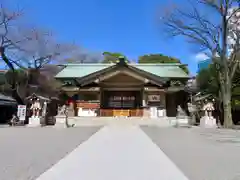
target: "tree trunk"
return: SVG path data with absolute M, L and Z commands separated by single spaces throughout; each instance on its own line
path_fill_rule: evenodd
M 0 54 L 4 62 L 8 65 L 9 69 L 13 72 L 13 77 L 11 86 L 12 96 L 18 103 L 19 104 L 24 104 L 23 100 L 22 100 L 17 91 L 16 82 L 15 69 L 12 63 L 10 62 L 5 53 L 5 49 L 4 47 L 0 47 Z
M 223 103 L 224 119 L 224 128 L 232 128 L 233 124 L 232 117 L 232 113 L 231 98 L 232 93 L 231 92 L 231 85 L 229 88 L 229 84 L 226 84 L 225 89 L 225 93 L 222 94 L 223 99 Z

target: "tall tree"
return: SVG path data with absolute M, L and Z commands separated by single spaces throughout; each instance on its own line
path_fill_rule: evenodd
M 204 94 L 211 94 L 216 98 L 220 97 L 219 96 L 220 83 L 218 78 L 218 74 L 214 65 L 212 64 L 208 66 L 210 67 L 201 70 L 196 77 L 197 83 L 200 91 Z
M 103 59 L 102 63 L 117 63 L 118 62 L 118 58 L 121 57 L 125 57 L 125 58 L 127 61 L 128 63 L 129 61 L 126 57 L 126 56 L 121 53 L 111 52 L 103 52 L 104 59 Z
M 76 48 L 75 45 L 71 44 L 61 43 L 57 43 L 54 37 L 50 31 L 42 30 L 38 29 L 34 29 L 34 37 L 32 40 L 25 43 L 25 47 L 26 51 L 18 52 L 18 57 L 13 58 L 15 59 L 14 64 L 24 69 L 26 69 L 26 72 L 28 76 L 28 84 L 31 85 L 31 84 L 35 86 L 42 82 L 42 78 L 41 71 L 44 67 L 45 66 L 49 64 L 49 63 L 54 64 L 61 62 L 64 57 L 70 53 Z
M 20 97 L 23 99 L 27 96 L 31 95 L 33 93 L 42 94 L 40 95 L 49 96 L 57 96 L 60 91 L 61 83 L 56 80 L 55 80 L 54 76 L 64 68 L 63 66 L 59 66 L 55 65 L 51 64 L 53 65 L 46 65 L 44 66 L 40 69 L 27 69 L 27 71 L 23 69 L 16 69 L 14 73 L 10 70 L 5 73 L 5 83 L 1 84 L 4 89 L 5 93 L 9 93 L 9 88 L 8 84 L 12 84 L 13 78 L 14 75 L 15 77 L 15 82 L 17 91 Z M 36 73 L 37 70 L 40 73 Z
M 1 28 L 0 37 L 0 54 L 3 60 L 9 69 L 8 77 L 11 77 L 11 80 L 7 82 L 11 83 L 12 95 L 18 102 L 20 104 L 24 103 L 19 93 L 19 89 L 20 85 L 27 85 L 22 89 L 29 89 L 29 84 L 37 85 L 42 82 L 43 77 L 40 73 L 40 69 L 45 65 L 55 61 L 62 55 L 67 52 L 69 53 L 75 45 L 71 45 L 62 43 L 60 44 L 56 42 L 53 36 L 49 31 L 41 30 L 38 28 L 33 28 L 25 24 L 21 24 L 22 16 L 22 11 L 10 11 L 7 7 L 0 3 L 0 30 Z M 19 74 L 26 73 L 27 82 L 26 80 L 27 84 L 24 84 L 22 80 L 19 85 Z M 21 73 L 18 69 L 19 67 L 22 69 Z
M 1 3 L 0 4 L 0 27 L 1 31 L 0 36 L 0 55 L 5 63 L 11 71 L 15 74 L 15 67 L 12 61 L 9 57 L 12 52 L 15 52 L 19 50 L 22 50 L 22 43 L 24 43 L 32 39 L 31 35 L 32 35 L 30 31 L 22 31 L 21 27 L 20 26 L 16 26 L 18 20 L 22 14 L 22 12 L 18 11 L 11 11 L 7 8 Z M 23 102 L 19 95 L 18 95 L 16 87 L 16 75 L 13 75 L 12 83 L 11 86 L 12 92 L 12 96 L 16 99 L 18 103 L 23 104 Z
M 200 92 L 204 95 L 206 94 L 211 95 L 215 98 L 217 105 L 218 110 L 219 108 L 219 117 L 221 120 L 222 123 L 222 115 L 223 111 L 222 106 L 221 107 L 223 101 L 222 100 L 220 88 L 220 83 L 217 71 L 216 72 L 216 68 L 212 63 L 208 68 L 204 69 L 201 70 L 196 77 L 198 87 L 199 87 Z M 239 109 L 239 105 L 235 103 L 235 102 L 239 100 L 240 94 L 240 71 L 236 71 L 236 73 L 233 79 L 232 86 L 232 109 L 234 110 Z M 239 122 L 235 114 L 235 117 L 233 118 L 233 122 Z
M 139 61 L 137 62 L 142 63 L 151 63 L 155 64 L 162 63 L 179 63 L 181 64 L 181 61 L 178 59 L 171 57 L 160 54 L 147 54 L 149 55 L 144 55 L 139 57 Z M 189 73 L 189 71 L 186 65 L 182 65 L 180 66 L 188 75 Z
M 220 89 L 224 110 L 224 127 L 228 128 L 232 126 L 231 102 L 232 92 L 232 80 L 239 65 L 239 59 L 235 56 L 239 53 L 240 47 L 240 28 L 239 30 L 240 24 L 239 20 L 240 18 L 240 0 L 196 0 L 194 1 L 189 1 L 190 9 L 182 9 L 173 5 L 161 19 L 167 33 L 172 36 L 183 36 L 191 43 L 198 46 L 202 52 L 203 51 L 213 59 L 220 82 Z M 207 15 L 208 10 L 211 10 L 211 15 Z
M 45 65 L 51 63 L 58 63 L 59 59 L 60 58 L 64 59 L 61 57 L 70 53 L 76 48 L 74 44 L 60 43 L 58 43 L 53 35 L 50 31 L 37 28 L 33 28 L 32 33 L 33 31 L 33 35 L 32 39 L 24 44 L 25 48 L 24 51 L 19 52 L 17 53 L 17 57 L 13 58 L 15 59 L 15 64 L 19 66 L 20 67 L 25 67 L 35 69 L 40 69 Z
M 102 55 L 98 53 L 86 52 L 85 52 L 82 50 L 77 48 L 76 51 L 73 52 L 71 56 L 63 60 L 64 63 L 100 63 L 101 61 Z
M 17 92 L 21 99 L 23 99 L 22 96 L 23 98 L 22 93 L 22 91 L 26 91 L 27 87 L 26 86 L 27 82 L 28 78 L 27 80 L 27 75 L 25 71 L 21 69 L 17 69 L 13 72 L 12 70 L 8 70 L 5 74 L 5 81 L 4 88 L 5 86 L 4 90 L 5 92 L 3 93 L 7 93 L 9 96 L 9 85 L 13 84 L 14 82 L 16 87 Z

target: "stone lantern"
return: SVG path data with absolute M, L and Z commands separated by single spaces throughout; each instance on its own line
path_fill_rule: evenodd
M 189 125 L 194 125 L 196 121 L 196 113 L 197 109 L 196 106 L 193 101 L 193 94 L 195 94 L 198 90 L 197 81 L 196 83 L 196 79 L 195 77 L 191 77 L 193 78 L 189 79 L 185 87 L 185 91 L 189 93 L 190 95 L 190 102 L 188 104 L 188 110 L 190 114 L 191 117 L 189 121 Z

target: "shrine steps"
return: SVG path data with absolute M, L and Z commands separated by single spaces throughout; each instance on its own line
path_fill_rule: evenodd
M 75 124 L 75 126 L 96 126 L 115 125 L 133 125 L 146 126 L 144 125 L 151 126 L 159 126 L 166 127 L 171 126 L 170 121 L 171 121 L 170 118 L 166 117 L 153 118 L 145 117 L 69 117 L 68 119 L 68 123 L 71 124 Z M 64 124 L 65 122 L 65 117 L 59 117 L 58 115 L 57 120 L 57 124 Z

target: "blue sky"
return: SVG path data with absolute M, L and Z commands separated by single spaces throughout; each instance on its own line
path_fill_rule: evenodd
M 18 5 L 24 9 L 26 13 L 26 17 L 32 22 L 41 27 L 47 28 L 53 31 L 60 40 L 75 42 L 80 46 L 94 52 L 101 52 L 105 51 L 116 52 L 121 52 L 131 59 L 137 59 L 138 56 L 151 53 L 160 53 L 178 58 L 184 63 L 188 64 L 192 73 L 196 73 L 197 67 L 195 53 L 185 41 L 181 38 L 173 39 L 167 39 L 163 34 L 159 26 L 158 14 L 164 9 L 165 0 L 81 0 L 12 0 L 8 0 L 14 5 Z M 186 0 L 174 0 L 183 4 Z

